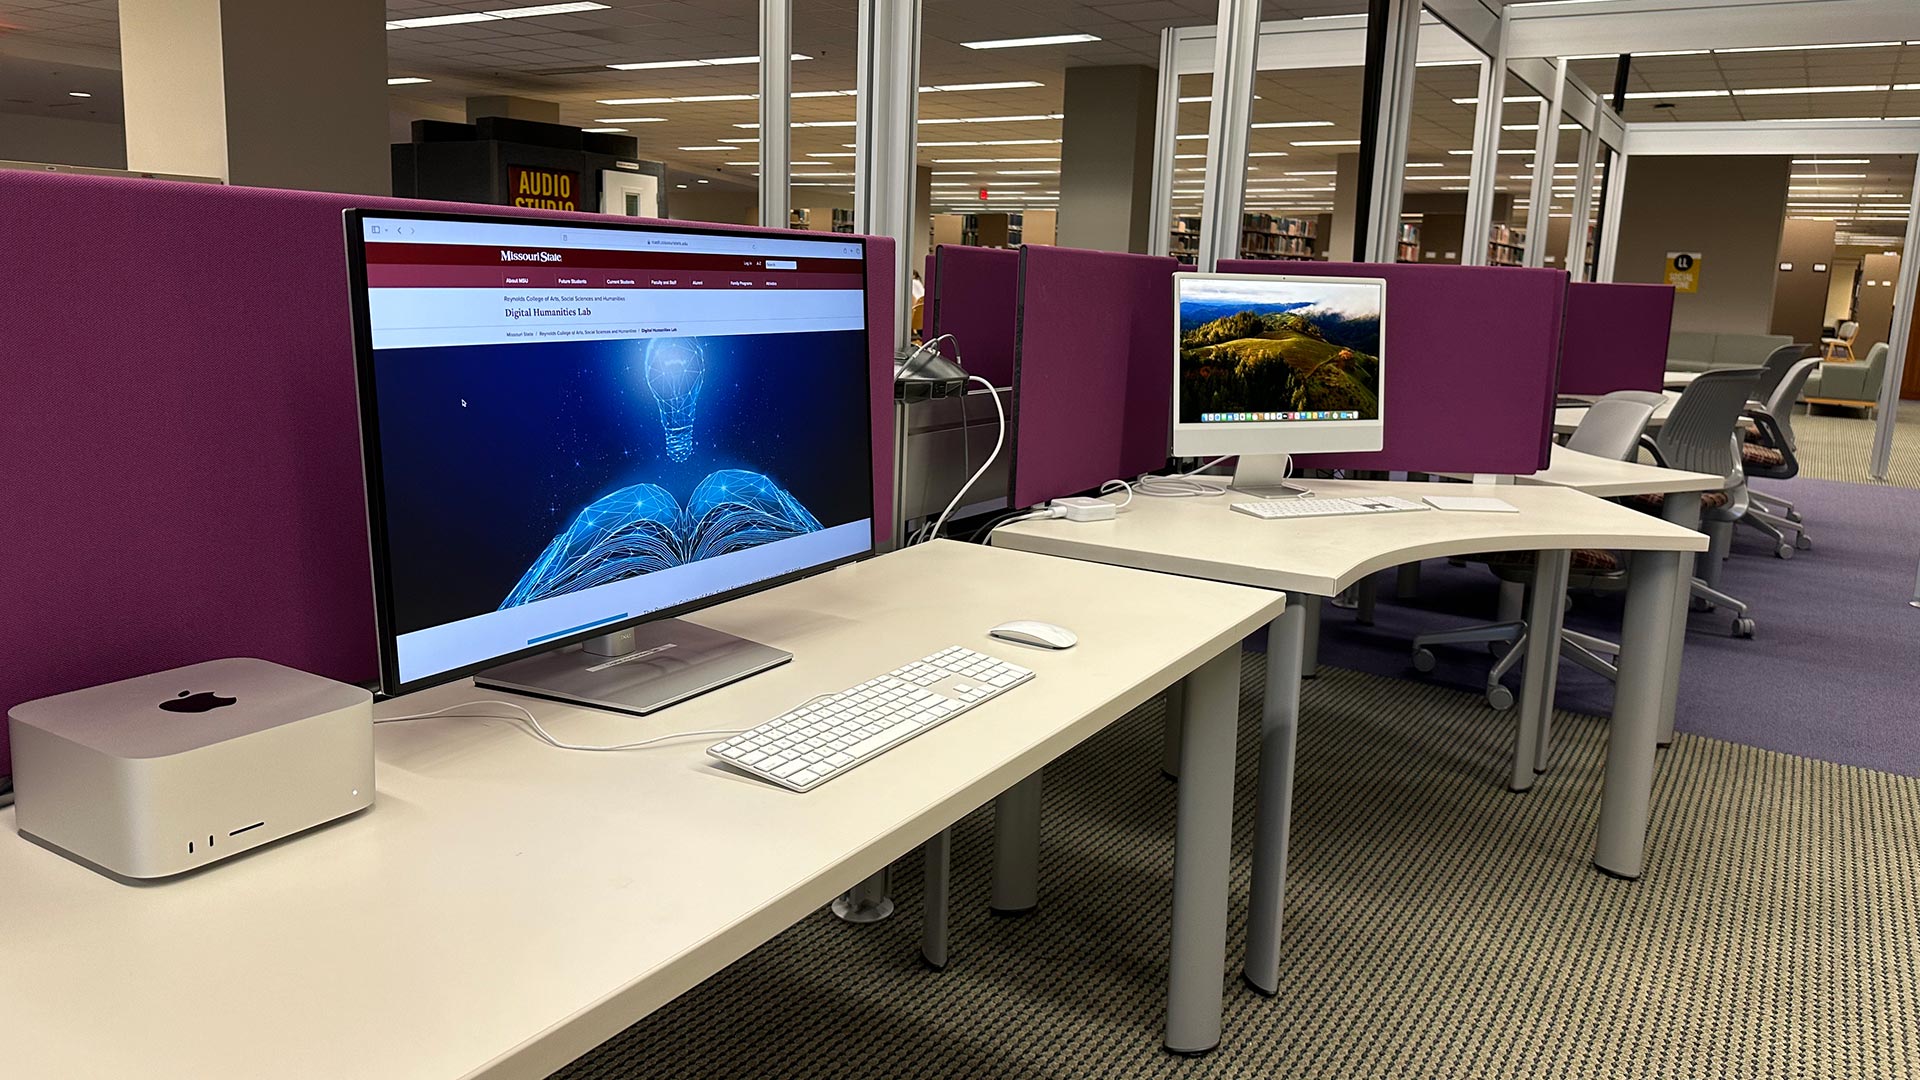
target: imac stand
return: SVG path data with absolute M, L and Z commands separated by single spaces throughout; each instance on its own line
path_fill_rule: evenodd
M 526 694 L 621 712 L 646 714 L 789 661 L 793 654 L 694 623 L 667 618 L 591 639 L 579 647 L 562 649 L 490 668 L 474 676 L 476 686 Z
M 1309 488 L 1291 482 L 1287 479 L 1290 457 L 1284 454 L 1266 454 L 1248 455 L 1239 455 L 1230 488 L 1235 491 L 1266 498 L 1310 497 L 1312 493 Z

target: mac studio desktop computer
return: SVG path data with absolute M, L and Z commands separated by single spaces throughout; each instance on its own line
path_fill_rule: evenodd
M 1385 280 L 1375 278 L 1181 273 L 1174 275 L 1175 303 L 1172 451 L 1175 457 L 1239 456 L 1232 488 L 1263 496 L 1301 490 L 1285 483 L 1290 454 L 1314 452 L 1378 451 L 1383 448 Z
M 864 240 L 811 240 L 774 233 L 403 212 L 348 211 L 346 219 L 382 688 L 395 695 L 472 674 L 477 685 L 642 714 L 789 660 L 791 654 L 673 617 L 873 554 L 873 491 Z

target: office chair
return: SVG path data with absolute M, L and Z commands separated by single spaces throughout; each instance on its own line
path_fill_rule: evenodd
M 1721 568 L 1729 551 L 1734 523 L 1746 514 L 1750 500 L 1739 447 L 1744 442 L 1739 422 L 1761 368 L 1738 368 L 1704 372 L 1684 390 L 1652 445 L 1654 456 L 1662 466 L 1724 477 L 1722 489 L 1701 493 L 1702 527 L 1711 541 L 1703 562 L 1698 559 L 1691 589 L 1698 611 L 1725 607 L 1734 613 L 1731 630 L 1734 637 L 1751 638 L 1756 625 L 1748 615 L 1749 605 L 1719 590 Z M 1628 502 L 1655 513 L 1662 511 L 1666 495 L 1631 496 Z
M 1595 401 L 1565 444 L 1568 449 L 1614 460 L 1630 460 L 1653 412 L 1665 399 L 1663 394 L 1638 391 L 1616 391 Z M 1493 650 L 1506 643 L 1507 647 L 1488 672 L 1485 694 L 1490 706 L 1500 711 L 1511 707 L 1515 698 L 1501 680 L 1524 655 L 1528 625 L 1522 620 L 1509 620 L 1417 636 L 1412 643 L 1412 661 L 1417 671 L 1432 672 L 1438 664 L 1432 646 L 1484 642 Z M 1572 555 L 1568 587 L 1591 592 L 1616 591 L 1625 587 L 1625 566 L 1614 553 L 1602 550 L 1576 550 Z M 1562 630 L 1561 651 L 1568 659 L 1610 678 L 1614 676 L 1614 665 L 1604 657 L 1617 654 L 1618 647 L 1598 638 Z M 1535 577 L 1536 556 L 1531 552 L 1502 552 L 1468 557 L 1483 562 L 1503 583 L 1531 587 Z
M 1745 431 L 1741 447 L 1742 463 L 1749 477 L 1787 479 L 1798 474 L 1797 443 L 1792 430 L 1793 406 L 1814 368 L 1822 362 L 1819 356 L 1810 356 L 1797 360 L 1761 408 L 1749 402 L 1747 417 L 1753 426 Z M 1813 545 L 1802 518 L 1792 501 L 1750 488 L 1748 511 L 1740 521 L 1768 535 L 1776 542 L 1775 553 L 1781 559 L 1791 558 L 1796 550 L 1810 550 Z
M 1822 359 L 1843 359 L 1839 354 L 1843 352 L 1845 361 L 1852 361 L 1856 359 L 1853 349 L 1853 345 L 1858 333 L 1859 325 L 1857 321 L 1842 321 L 1837 327 L 1835 336 L 1822 338 Z
M 1802 343 L 1795 343 L 1775 348 L 1761 365 L 1761 372 L 1751 393 L 1748 405 L 1749 410 L 1763 408 L 1795 363 L 1813 353 L 1812 347 Z

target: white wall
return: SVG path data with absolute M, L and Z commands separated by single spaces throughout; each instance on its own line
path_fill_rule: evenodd
M 119 124 L 0 113 L 0 159 L 115 169 L 126 168 L 125 130 Z

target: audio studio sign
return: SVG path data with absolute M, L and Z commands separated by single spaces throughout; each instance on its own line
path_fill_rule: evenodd
M 507 170 L 507 188 L 511 206 L 518 207 L 574 211 L 579 209 L 579 174 L 575 171 L 508 165 Z

